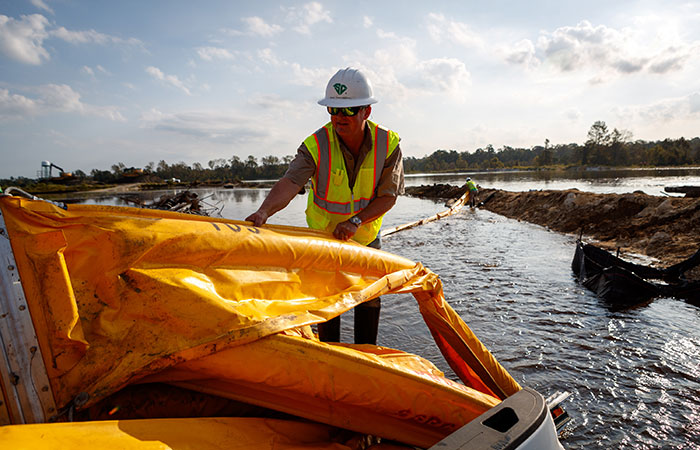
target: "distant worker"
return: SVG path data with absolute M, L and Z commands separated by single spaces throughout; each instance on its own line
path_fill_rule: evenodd
M 470 207 L 473 208 L 476 204 L 478 194 L 478 190 L 477 187 L 470 177 L 467 177 L 466 182 L 467 189 L 469 193 L 469 199 L 468 199 Z
M 332 232 L 335 238 L 346 241 L 351 239 L 361 244 L 379 249 L 381 245 L 379 233 L 383 217 L 394 205 L 398 196 L 404 192 L 404 172 L 398 134 L 368 120 L 372 110 L 370 105 L 376 103 L 370 81 L 358 69 L 346 68 L 338 71 L 327 84 L 325 97 L 317 102 L 326 107 L 331 120 L 304 140 L 285 174 L 274 186 L 257 211 L 245 218 L 256 226 L 264 224 L 270 216 L 283 209 L 311 178 L 312 188 L 308 196 L 306 215 L 307 224 L 312 228 Z M 376 344 L 381 303 L 379 298 L 358 305 L 355 309 L 354 339 L 357 344 Z M 326 342 L 340 342 L 340 316 L 318 325 L 319 339 Z

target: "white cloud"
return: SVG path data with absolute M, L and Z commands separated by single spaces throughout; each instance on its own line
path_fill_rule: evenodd
M 400 103 L 412 97 L 428 95 L 442 96 L 447 101 L 464 101 L 472 85 L 470 72 L 462 60 L 455 58 L 435 58 L 424 60 L 418 57 L 415 40 L 377 29 L 377 35 L 390 43 L 377 50 L 370 56 L 357 52 L 346 58 L 347 63 L 364 71 L 372 82 L 376 95 L 383 100 L 392 103 Z
M 397 106 L 409 100 L 417 100 L 422 97 L 431 102 L 435 101 L 435 95 L 441 101 L 462 103 L 471 91 L 471 74 L 466 65 L 461 59 L 446 57 L 441 58 L 421 59 L 417 52 L 417 42 L 413 39 L 379 29 L 376 32 L 378 37 L 386 41 L 386 44 L 381 46 L 370 55 L 357 51 L 347 55 L 344 60 L 347 66 L 355 67 L 363 71 L 372 82 L 375 95 L 380 101 Z M 324 78 L 315 84 L 324 86 L 332 73 L 325 72 Z
M 248 115 L 225 111 L 190 111 L 167 114 L 153 108 L 152 110 L 142 115 L 141 120 L 144 127 L 171 133 L 209 140 L 214 142 L 243 143 L 253 140 L 258 140 L 265 137 L 269 134 L 264 125 Z
M 31 4 L 35 6 L 37 8 L 48 12 L 53 15 L 54 13 L 53 9 L 49 6 L 42 0 L 30 0 Z
M 420 62 L 416 67 L 415 77 L 419 82 L 419 86 L 423 89 L 430 92 L 439 92 L 446 93 L 458 99 L 463 99 L 471 86 L 471 76 L 464 63 L 454 58 L 437 58 Z
M 64 112 L 72 112 L 84 115 L 94 115 L 110 119 L 116 121 L 125 121 L 125 119 L 115 107 L 104 107 L 87 104 L 81 101 L 80 94 L 73 90 L 70 86 L 50 84 L 41 87 L 39 90 L 42 100 L 43 105 L 49 110 Z
M 696 113 L 700 113 L 700 93 L 694 93 L 688 97 L 689 108 L 691 113 L 695 114 Z
M 41 93 L 44 105 L 52 109 L 67 112 L 79 112 L 81 113 L 85 111 L 85 106 L 80 100 L 80 94 L 72 89 L 71 86 L 50 84 L 43 86 L 39 89 Z
M 644 72 L 659 74 L 683 70 L 685 63 L 695 54 L 700 46 L 698 42 L 680 42 L 676 36 L 650 32 L 648 28 L 626 28 L 619 30 L 602 25 L 595 26 L 587 21 L 583 21 L 574 26 L 560 27 L 551 32 L 542 32 L 537 41 L 536 55 L 523 53 L 523 57 L 512 56 L 505 59 L 512 63 L 521 64 L 529 63 L 534 58 L 553 67 L 562 72 L 575 72 L 584 71 L 596 73 L 591 82 L 596 83 L 605 81 L 613 75 L 626 75 Z M 530 45 L 528 39 L 516 44 L 521 47 Z
M 428 33 L 435 42 L 440 43 L 444 41 L 450 42 L 468 48 L 480 48 L 484 47 L 484 40 L 479 34 L 472 30 L 470 26 L 464 23 L 450 20 L 442 14 L 429 13 L 428 18 L 427 29 Z
M 370 28 L 373 24 L 373 19 L 367 16 L 364 16 L 363 19 L 363 26 L 366 28 Z
M 49 59 L 49 54 L 43 46 L 43 42 L 48 36 L 46 29 L 49 24 L 48 20 L 42 15 L 37 14 L 27 16 L 23 16 L 18 20 L 2 15 L 0 15 L 0 51 L 10 58 L 23 63 L 34 65 L 39 65 L 45 60 Z
M 378 38 L 382 39 L 386 39 L 399 40 L 399 38 L 397 34 L 393 32 L 388 32 L 382 29 L 377 29 L 376 32 Z
M 694 52 L 700 50 L 700 46 L 695 46 L 695 50 L 684 49 L 668 48 L 665 55 L 658 55 L 655 59 L 650 62 L 649 70 L 653 73 L 658 74 L 663 74 L 668 72 L 682 70 L 684 64 Z
M 84 31 L 70 31 L 63 27 L 50 29 L 51 25 L 46 17 L 40 14 L 26 15 L 21 16 L 18 20 L 0 14 L 0 51 L 12 59 L 31 65 L 39 65 L 50 58 L 48 51 L 43 47 L 44 41 L 52 37 L 64 40 L 72 44 L 97 44 L 101 45 L 112 44 L 142 46 L 141 40 L 133 38 L 125 39 L 100 33 L 94 30 Z
M 235 59 L 235 54 L 228 50 L 224 48 L 212 47 L 206 47 L 208 48 L 203 48 L 198 51 L 199 54 L 202 59 L 209 60 L 219 59 L 222 60 L 231 60 Z
M 323 69 L 316 69 L 306 68 L 297 63 L 286 64 L 289 64 L 292 71 L 293 78 L 289 81 L 294 84 L 318 88 L 320 86 L 322 91 L 324 90 L 330 76 L 327 70 Z
M 575 122 L 581 119 L 582 115 L 581 111 L 579 109 L 575 108 L 571 108 L 567 110 L 566 110 L 564 114 L 566 118 L 574 122 Z
M 142 46 L 142 42 L 135 38 L 124 39 L 119 37 L 100 33 L 94 30 L 80 31 L 75 31 L 69 30 L 64 27 L 60 27 L 52 31 L 51 30 L 51 35 L 70 43 L 75 44 L 96 44 L 100 45 L 115 44 L 124 44 L 138 46 Z
M 245 33 L 239 30 L 230 28 L 222 27 L 224 28 L 220 28 L 220 32 L 224 34 L 224 35 L 231 36 L 235 37 L 244 35 Z
M 5 89 L 0 89 L 0 118 L 7 119 L 14 119 L 33 114 L 37 110 L 37 105 L 34 100 L 18 94 L 10 94 L 9 90 Z
M 264 37 L 271 37 L 284 30 L 281 26 L 274 24 L 269 24 L 259 17 L 256 16 L 252 17 L 245 18 L 241 19 L 248 25 L 248 31 L 250 34 L 257 35 Z
M 628 73 L 640 70 L 645 62 L 639 61 L 632 62 L 625 59 L 622 50 L 627 36 L 603 25 L 595 27 L 588 21 L 583 21 L 575 26 L 560 27 L 552 32 L 541 35 L 538 42 L 538 46 L 543 52 L 546 59 L 564 72 L 573 71 L 592 64 L 599 67 L 607 66 L 612 67 L 616 65 L 618 70 Z
M 181 90 L 188 95 L 192 95 L 190 91 L 178 77 L 174 75 L 166 75 L 159 69 L 152 66 L 146 67 L 146 72 L 152 76 L 155 79 L 164 83 L 164 84 L 172 86 Z
M 332 23 L 332 19 L 330 13 L 319 2 L 311 2 L 298 7 L 294 7 L 288 8 L 282 7 L 282 11 L 286 13 L 285 21 L 291 25 L 291 29 L 302 34 L 310 34 L 312 26 L 320 22 L 325 22 Z M 264 19 L 258 16 L 253 16 L 240 19 L 246 24 L 246 31 L 243 32 L 238 30 L 225 28 L 221 31 L 230 36 L 239 36 L 245 34 L 270 38 L 284 31 L 283 27 L 277 24 L 268 22 Z
M 304 67 L 297 63 L 282 60 L 275 54 L 273 50 L 268 48 L 257 51 L 258 59 L 268 65 L 278 68 L 282 67 L 287 68 L 291 73 L 291 77 L 287 79 L 289 83 L 297 85 L 308 86 L 317 86 L 321 85 L 325 86 L 330 76 L 327 70 L 323 69 L 313 69 Z
M 279 66 L 285 64 L 285 63 L 279 60 L 272 49 L 266 48 L 258 51 L 258 58 L 267 64 L 274 66 Z
M 0 117 L 7 119 L 21 119 L 31 116 L 35 116 L 52 113 L 77 113 L 82 115 L 103 117 L 115 121 L 126 121 L 116 107 L 106 107 L 87 104 L 81 101 L 80 94 L 67 85 L 48 84 L 35 88 L 36 98 L 31 98 L 18 94 L 12 94 L 6 89 L 0 89 Z
M 311 26 L 312 26 L 320 22 L 333 23 L 333 20 L 329 11 L 324 8 L 323 5 L 317 2 L 311 2 L 305 4 L 299 8 L 291 8 L 287 9 L 287 21 L 296 25 L 292 27 L 293 30 L 306 35 L 311 34 Z
M 510 63 L 529 66 L 537 61 L 535 57 L 536 51 L 534 44 L 529 39 L 524 39 L 514 44 L 512 47 L 505 50 L 505 60 Z
M 94 69 L 91 67 L 87 66 L 83 66 L 81 69 L 82 72 L 92 77 L 95 77 L 96 72 L 99 72 L 106 75 L 111 75 L 111 73 L 106 69 L 102 66 L 98 64 L 99 65 L 96 65 Z
M 381 29 L 377 29 L 376 33 L 379 38 L 389 41 L 386 46 L 381 47 L 369 58 L 361 54 L 351 56 L 351 60 L 363 61 L 369 66 L 376 67 L 376 72 L 383 72 L 389 69 L 393 71 L 395 69 L 403 66 L 410 67 L 418 62 L 418 58 L 416 52 L 416 41 L 413 39 L 399 36 L 392 32 L 387 32 Z
M 298 103 L 290 101 L 275 94 L 268 94 L 264 95 L 257 95 L 248 99 L 247 103 L 252 106 L 267 110 L 272 110 L 279 114 L 283 114 L 286 115 L 286 112 L 292 112 L 299 109 Z
M 202 47 L 197 49 L 197 52 L 200 58 L 206 61 L 221 60 L 232 60 L 236 58 L 229 50 L 223 48 L 217 47 Z
M 692 120 L 697 121 L 700 117 L 700 93 L 697 92 L 683 97 L 667 98 L 647 105 L 623 107 L 614 109 L 617 116 L 629 120 L 642 120 L 648 123 Z

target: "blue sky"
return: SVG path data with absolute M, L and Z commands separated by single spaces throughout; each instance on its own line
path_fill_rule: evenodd
M 636 140 L 700 136 L 700 1 L 485 2 L 326 1 L 310 2 L 4 0 L 0 2 L 0 178 L 15 176 L 35 177 L 43 159 L 69 170 L 109 169 L 113 163 L 142 167 L 151 162 L 203 164 L 219 159 L 293 155 L 301 141 L 328 120 L 327 112 L 315 102 L 322 97 L 328 78 L 340 68 L 351 66 L 364 70 L 371 80 L 379 103 L 373 107 L 372 119 L 400 133 L 404 155 L 422 157 L 440 148 L 471 152 L 486 145 L 523 147 L 584 141 L 592 122 L 603 119 L 609 126 L 630 131 Z

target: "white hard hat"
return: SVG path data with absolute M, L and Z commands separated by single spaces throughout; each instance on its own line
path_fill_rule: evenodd
M 376 103 L 378 101 L 373 98 L 373 92 L 371 84 L 364 74 L 357 69 L 347 68 L 338 71 L 330 80 L 327 85 L 325 97 L 317 102 L 321 105 L 331 107 L 345 107 L 364 106 Z

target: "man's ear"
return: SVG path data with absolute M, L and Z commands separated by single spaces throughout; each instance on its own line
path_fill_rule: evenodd
M 372 109 L 371 105 L 369 105 L 365 107 L 363 112 L 364 112 L 365 115 L 364 119 L 366 120 L 371 114 Z

